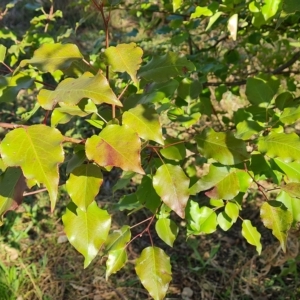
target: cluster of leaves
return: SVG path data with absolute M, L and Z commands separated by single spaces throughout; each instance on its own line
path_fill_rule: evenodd
M 228 71 L 240 74 L 238 63 L 242 59 L 241 48 L 251 56 L 260 43 L 270 43 L 275 33 L 274 28 L 290 22 L 292 29 L 298 24 L 300 7 L 297 1 L 266 0 L 263 5 L 253 0 L 248 6 L 244 0 L 227 0 L 221 2 L 201 1 L 202 6 L 183 1 L 163 1 L 162 8 L 172 16 L 170 23 L 159 30 L 173 29 L 172 45 L 178 46 L 188 41 L 191 46 L 189 55 L 183 56 L 173 51 L 146 55 L 140 46 L 132 42 L 109 46 L 107 37 L 105 50 L 99 55 L 83 55 L 76 45 L 38 34 L 34 37 L 32 28 L 20 43 L 0 44 L 0 61 L 10 74 L 1 76 L 0 104 L 16 101 L 20 91 L 24 89 L 29 93 L 38 90 L 33 109 L 21 115 L 17 123 L 0 123 L 0 127 L 9 129 L 0 143 L 0 216 L 21 204 L 25 189 L 42 185 L 49 191 L 52 212 L 56 205 L 60 176 L 64 172 L 66 190 L 71 200 L 62 219 L 69 242 L 84 256 L 84 267 L 88 266 L 101 249 L 101 255 L 106 256 L 106 278 L 120 270 L 127 261 L 127 245 L 145 232 L 149 232 L 151 245 L 144 249 L 135 263 L 138 277 L 154 299 L 163 299 L 172 278 L 170 259 L 164 250 L 154 245 L 149 229 L 154 222 L 157 235 L 172 248 L 179 230 L 175 214 L 186 222 L 187 236 L 214 233 L 218 227 L 227 232 L 240 217 L 242 221 L 241 233 L 249 243 L 255 246 L 258 253 L 262 251 L 261 236 L 251 220 L 241 218 L 240 214 L 249 190 L 255 186 L 265 199 L 259 211 L 263 224 L 272 231 L 285 252 L 288 232 L 300 219 L 299 202 L 300 194 L 300 139 L 295 128 L 300 117 L 300 108 L 295 85 L 290 78 L 286 79 L 279 74 L 299 59 L 299 54 L 292 55 L 292 47 L 299 46 L 299 41 L 279 40 L 276 46 L 281 47 L 284 43 L 293 57 L 283 65 L 284 56 L 278 54 L 282 64 L 270 71 L 247 77 L 245 105 L 234 112 L 232 119 L 223 118 L 224 130 L 215 130 L 210 126 L 198 131 L 200 121 L 214 113 L 213 95 L 219 101 L 227 90 Z M 112 218 L 108 211 L 99 207 L 95 199 L 103 182 L 103 171 L 109 171 L 118 167 L 123 173 L 114 190 L 126 185 L 138 173 L 142 178 L 136 192 L 121 198 L 116 208 L 138 213 L 140 208 L 147 208 L 153 216 L 143 221 L 149 225 L 138 235 L 131 238 L 131 228 L 127 225 L 110 232 Z M 233 41 L 241 36 L 243 41 L 225 53 L 224 61 L 208 60 L 199 59 L 208 49 L 197 51 L 197 41 L 193 40 L 193 33 L 202 17 L 207 21 L 206 32 L 223 29 L 224 23 Z M 167 130 L 170 124 L 178 124 L 186 128 L 194 127 L 196 134 L 185 140 L 170 135 Z M 102 15 L 106 34 L 108 32 L 110 10 L 121 1 L 93 3 Z M 92 130 L 87 133 L 66 130 L 65 126 L 74 119 L 86 121 Z M 161 7 L 148 4 L 140 4 L 138 12 L 140 16 Z M 207 87 L 212 77 L 222 80 L 212 94 Z M 208 173 L 199 178 L 197 171 L 205 162 L 209 165 Z M 209 199 L 209 206 L 199 202 L 197 195 L 202 191 Z M 45 117 L 37 122 L 30 122 L 37 111 L 44 111 Z M 3 29 L 0 38 L 15 42 L 14 36 Z M 50 19 L 43 15 L 35 24 L 48 27 Z M 44 82 L 44 74 L 50 74 L 57 84 L 53 86 Z M 272 193 L 263 186 L 264 179 L 273 184 Z M 37 48 L 31 56 L 28 46 Z M 231 89 L 232 93 L 239 94 L 239 89 Z M 216 43 L 209 49 L 216 51 Z M 52 12 L 52 18 L 61 14 Z M 264 34 L 267 27 L 270 35 Z

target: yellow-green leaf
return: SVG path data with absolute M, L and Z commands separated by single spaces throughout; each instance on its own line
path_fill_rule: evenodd
M 113 250 L 109 252 L 107 261 L 106 262 L 106 279 L 107 281 L 110 275 L 115 273 L 121 269 L 125 264 L 127 261 L 127 253 L 125 249 L 123 248 L 121 249 Z
M 189 184 L 190 180 L 185 174 L 183 170 L 180 166 L 176 166 L 169 164 L 164 164 L 157 169 L 156 173 L 153 177 L 153 185 L 158 195 L 162 198 L 163 202 L 175 212 L 183 219 L 185 215 L 185 209 L 189 196 Z
M 273 234 L 279 241 L 284 252 L 286 252 L 287 234 L 291 226 L 293 219 L 292 213 L 284 208 L 280 202 L 276 201 L 266 202 L 261 206 L 261 218 L 265 227 L 271 229 Z
M 109 85 L 107 79 L 99 72 L 95 77 L 92 73 L 86 72 L 80 77 L 76 79 L 72 78 L 68 78 L 62 81 L 53 92 L 45 89 L 41 89 L 37 97 L 38 101 L 43 108 L 48 110 L 52 110 L 56 103 L 62 102 L 66 104 L 72 105 L 76 105 L 81 99 L 85 98 L 89 98 L 96 104 L 100 104 L 105 103 L 120 106 L 123 104 L 119 101 Z
M 108 64 L 110 65 L 113 71 L 118 72 L 127 72 L 135 83 L 139 82 L 138 81 L 136 75 L 137 71 L 139 68 L 142 61 L 143 50 L 134 43 L 127 44 L 119 44 L 115 47 L 112 46 L 106 49 L 104 53 L 107 59 Z
M 136 261 L 136 265 L 135 269 L 137 274 L 143 285 L 148 291 L 152 298 L 156 300 L 163 300 L 167 292 L 169 284 L 172 278 L 171 275 L 171 268 L 170 259 L 163 250 L 157 247 L 146 247 L 142 252 L 140 257 Z
M 109 125 L 104 128 L 98 136 L 93 136 L 86 141 L 86 154 L 89 160 L 93 160 L 99 165 L 104 167 L 111 166 L 119 167 L 126 171 L 133 171 L 144 175 L 144 171 L 141 166 L 140 154 L 141 148 L 141 142 L 137 134 L 131 129 L 125 126 L 113 125 Z
M 34 53 L 33 57 L 28 60 L 28 59 L 21 61 L 20 66 L 23 67 L 28 64 L 30 64 L 38 69 L 43 72 L 49 72 L 51 73 L 57 70 L 62 70 L 66 69 L 71 66 L 72 62 L 75 60 L 79 60 L 83 58 L 83 56 L 80 52 L 78 48 L 75 44 L 65 44 L 57 43 L 55 44 L 44 44 L 38 49 Z
M 153 108 L 146 105 L 141 105 L 141 104 L 125 112 L 124 113 L 122 119 L 122 123 L 137 132 L 139 136 L 145 140 L 151 140 L 155 141 L 160 144 L 165 144 L 162 136 L 161 127 L 159 120 L 159 116 Z
M 256 246 L 256 249 L 259 255 L 261 254 L 262 246 L 260 239 L 261 239 L 261 235 L 253 225 L 252 225 L 250 220 L 243 220 L 242 227 L 242 234 L 245 238 L 249 244 Z
M 58 164 L 63 162 L 64 158 L 64 154 L 62 146 L 63 137 L 58 130 L 44 125 L 33 125 L 26 128 L 17 128 L 8 133 L 0 144 L 0 151 L 4 164 L 8 166 L 21 166 L 24 176 L 29 180 L 34 180 L 45 185 L 49 193 L 51 202 L 51 210 L 53 211 L 56 203 L 58 186 L 59 181 Z
M 111 223 L 111 218 L 107 211 L 103 210 L 98 207 L 96 202 L 94 200 L 88 207 L 86 211 L 82 211 L 82 210 L 78 208 L 72 203 L 69 204 L 65 213 L 62 218 L 66 234 L 70 243 L 73 245 L 76 250 L 82 254 L 85 258 L 84 264 L 84 268 L 86 268 L 96 256 L 101 247 L 104 243 L 108 235 Z
M 87 208 L 94 200 L 99 191 L 99 189 L 103 181 L 103 178 L 101 170 L 98 166 L 91 164 L 85 164 L 78 167 L 72 171 L 69 178 L 66 183 L 66 188 L 68 193 L 72 200 L 81 210 L 86 211 Z
M 171 247 L 173 247 L 173 244 L 178 234 L 179 230 L 179 229 L 175 222 L 167 218 L 161 218 L 156 222 L 155 227 L 157 233 L 160 238 L 167 244 Z

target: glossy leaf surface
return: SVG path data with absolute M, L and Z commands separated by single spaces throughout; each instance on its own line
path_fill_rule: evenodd
M 272 205 L 266 202 L 261 206 L 261 218 L 265 227 L 271 229 L 273 234 L 279 241 L 281 245 L 282 250 L 286 253 L 287 233 L 291 226 L 293 218 L 292 213 L 287 210 L 283 209 L 282 207 L 277 205 L 278 202 Z
M 28 64 L 30 64 L 38 69 L 43 72 L 53 72 L 57 70 L 62 70 L 67 69 L 71 65 L 73 61 L 82 59 L 83 57 L 78 48 L 75 44 L 65 44 L 58 43 L 54 44 L 44 44 L 38 49 L 34 53 L 33 57 L 28 60 L 23 60 L 19 66 L 23 67 Z
M 161 218 L 156 222 L 155 227 L 157 233 L 160 238 L 167 244 L 171 247 L 173 247 L 173 244 L 178 234 L 179 230 L 179 229 L 175 222 L 167 218 Z
M 249 244 L 256 246 L 256 249 L 259 255 L 261 254 L 262 249 L 261 238 L 261 234 L 257 231 L 256 227 L 253 226 L 250 220 L 243 220 L 242 227 L 242 234 L 245 238 Z
M 20 166 L 26 179 L 30 180 L 34 180 L 45 185 L 49 193 L 51 204 L 51 210 L 53 211 L 56 202 L 59 178 L 58 169 L 58 164 L 63 162 L 64 156 L 62 145 L 63 137 L 60 132 L 56 129 L 41 125 L 33 125 L 27 128 L 17 128 L 8 133 L 2 141 L 0 145 L 0 151 L 4 163 L 8 166 Z
M 100 72 L 96 75 L 86 72 L 80 77 L 76 79 L 72 78 L 68 78 L 62 81 L 57 87 L 54 91 L 43 89 L 40 91 L 37 97 L 40 104 L 43 108 L 48 110 L 52 110 L 56 103 L 62 102 L 66 104 L 73 105 L 78 104 L 81 99 L 85 98 L 89 98 L 96 104 L 100 104 L 104 103 L 122 106 L 121 102 L 119 101 L 109 85 L 107 80 Z
M 204 191 L 213 188 L 212 190 L 206 192 L 206 195 L 211 198 L 218 199 L 224 199 L 229 200 L 234 198 L 238 194 L 240 190 L 240 186 L 239 179 L 236 173 L 235 169 L 232 170 L 226 167 L 220 166 L 210 165 L 209 173 L 198 180 L 190 189 L 190 192 L 193 196 L 201 191 Z
M 124 266 L 128 259 L 126 250 L 123 248 L 124 249 L 119 249 L 110 251 L 106 262 L 106 280 L 108 280 L 109 276 L 119 271 Z
M 136 76 L 137 71 L 139 68 L 142 61 L 143 50 L 134 43 L 129 44 L 119 44 L 115 47 L 112 46 L 106 49 L 104 53 L 107 59 L 108 64 L 111 66 L 113 71 L 118 72 L 127 72 L 136 84 L 138 80 Z
M 93 136 L 86 141 L 86 154 L 89 160 L 93 160 L 99 165 L 104 167 L 111 166 L 121 167 L 124 171 L 133 171 L 144 175 L 144 171 L 141 166 L 140 159 L 141 142 L 136 133 L 128 127 L 116 125 L 109 125 L 104 128 L 98 136 Z
M 87 207 L 91 204 L 98 193 L 103 180 L 102 172 L 98 166 L 91 164 L 85 164 L 78 167 L 72 171 L 69 178 L 66 183 L 66 188 L 68 193 L 72 200 L 81 210 L 86 211 Z
M 95 257 L 102 246 L 106 240 L 108 235 L 111 223 L 111 218 L 107 211 L 103 210 L 98 207 L 96 202 L 92 202 L 88 207 L 86 211 L 82 211 L 81 209 L 75 207 L 73 203 L 69 204 L 65 213 L 62 218 L 66 234 L 70 243 L 74 246 L 74 248 L 84 256 L 84 269 L 88 266 Z
M 278 133 L 272 132 L 267 136 L 259 138 L 258 146 L 258 150 L 263 153 L 265 153 L 272 158 L 277 157 L 281 158 L 285 162 L 300 161 L 300 140 L 297 134 L 293 133 L 288 134 L 282 133 Z
M 137 132 L 140 137 L 145 140 L 151 140 L 155 141 L 160 144 L 165 144 L 162 136 L 161 127 L 159 120 L 159 116 L 153 108 L 145 105 L 137 105 L 136 107 L 124 112 L 122 119 L 122 123 L 130 128 L 136 132 Z
M 142 252 L 140 256 L 136 261 L 136 265 L 135 269 L 137 274 L 143 285 L 148 291 L 151 296 L 156 300 L 163 300 L 167 292 L 169 284 L 171 280 L 171 268 L 170 259 L 163 250 L 157 247 L 146 247 Z
M 187 203 L 189 196 L 189 178 L 185 174 L 181 167 L 168 164 L 164 164 L 158 168 L 156 173 L 153 177 L 153 185 L 157 193 L 162 199 L 164 203 L 168 206 L 182 218 L 184 218 L 185 214 L 185 207 Z
M 232 165 L 237 164 L 246 160 L 249 156 L 246 150 L 245 142 L 234 137 L 234 136 L 231 132 L 227 133 L 221 132 L 216 132 L 212 129 L 207 129 L 209 130 L 204 130 L 201 134 L 196 137 L 199 152 L 207 158 L 212 158 L 221 163 L 225 165 Z
M 123 249 L 127 242 L 128 243 L 130 241 L 131 235 L 130 227 L 126 225 L 123 225 L 119 230 L 115 230 L 111 233 L 110 233 L 105 242 L 105 249 L 106 251 L 110 251 L 114 250 Z

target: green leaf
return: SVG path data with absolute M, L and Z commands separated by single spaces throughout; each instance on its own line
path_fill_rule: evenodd
M 239 215 L 239 208 L 237 204 L 233 202 L 229 201 L 226 205 L 225 208 L 225 212 L 229 218 L 233 221 L 231 222 L 235 223 Z
M 108 63 L 111 67 L 114 72 L 127 72 L 130 76 L 132 80 L 136 83 L 138 82 L 136 75 L 137 71 L 140 67 L 142 60 L 143 50 L 134 43 L 128 44 L 119 44 L 115 47 L 111 46 L 105 50 L 104 54 L 106 57 Z
M 51 128 L 44 125 L 33 125 L 26 128 L 17 128 L 8 133 L 2 141 L 0 145 L 0 151 L 4 164 L 8 166 L 20 166 L 26 179 L 30 180 L 34 180 L 45 185 L 49 193 L 51 202 L 51 210 L 53 211 L 56 203 L 59 179 L 58 168 L 58 164 L 63 162 L 64 158 L 64 154 L 62 146 L 63 137 L 57 129 Z
M 225 165 L 232 165 L 240 163 L 244 161 L 249 158 L 249 154 L 247 153 L 246 146 L 245 142 L 234 137 L 233 133 L 229 132 L 216 132 L 211 128 L 203 131 L 196 138 L 197 144 L 199 152 L 207 158 L 207 159 L 212 158 L 221 163 Z
M 266 21 L 273 17 L 277 12 L 279 9 L 281 5 L 283 0 L 265 0 L 265 5 L 262 6 L 261 11 Z
M 173 8 L 173 12 L 176 12 L 180 7 L 182 3 L 182 0 L 172 0 Z
M 186 158 L 186 151 L 185 144 L 181 141 L 178 139 L 171 138 L 167 138 L 165 141 L 165 144 L 164 148 L 160 149 L 160 152 L 162 155 L 164 157 L 171 160 L 182 160 Z
M 65 214 L 63 215 L 62 220 L 64 225 L 65 231 L 70 243 L 74 246 L 75 249 L 83 255 L 85 259 L 84 264 L 84 269 L 88 266 L 95 257 L 107 238 L 109 231 L 111 223 L 111 218 L 107 211 L 103 210 L 98 207 L 96 202 L 94 200 L 89 206 L 86 211 L 82 211 L 82 210 L 78 208 L 74 208 L 75 205 L 72 203 L 68 206 Z
M 144 170 L 142 169 L 140 160 L 141 142 L 136 133 L 128 127 L 116 125 L 109 125 L 103 129 L 98 136 L 93 136 L 86 141 L 86 155 L 89 160 L 94 160 L 99 165 L 104 167 L 111 166 L 119 167 L 125 171 L 133 171 L 144 175 Z
M 242 227 L 242 234 L 245 238 L 249 244 L 256 246 L 256 249 L 259 255 L 261 254 L 262 249 L 262 245 L 260 240 L 261 238 L 261 234 L 257 231 L 256 227 L 253 226 L 250 220 L 243 220 Z
M 229 169 L 228 167 L 211 165 L 210 164 L 209 173 L 198 180 L 190 189 L 191 195 L 195 195 L 201 191 L 205 191 L 214 188 L 206 193 L 206 195 L 211 198 L 218 199 L 223 199 L 228 200 L 232 199 L 239 193 L 240 189 L 239 179 L 236 173 L 235 169 Z
M 297 11 L 300 11 L 300 2 L 297 0 L 284 0 L 283 7 L 283 11 L 287 14 L 293 14 Z
M 292 197 L 300 198 L 300 183 L 292 182 L 288 183 L 287 184 L 280 187 L 281 189 L 282 190 L 286 192 Z
M 255 105 L 266 104 L 270 103 L 277 91 L 280 83 L 278 79 L 277 78 L 273 76 L 268 80 L 261 78 L 257 77 L 249 78 L 247 79 L 246 90 L 246 94 L 248 99 L 250 103 Z
M 130 226 L 124 225 L 121 229 L 115 230 L 111 233 L 110 233 L 105 242 L 105 249 L 107 252 L 115 250 L 123 249 L 130 240 L 131 236 Z
M 227 231 L 232 227 L 233 223 L 233 222 L 230 218 L 225 212 L 222 212 L 218 214 L 217 221 L 218 225 L 220 226 L 222 230 Z
M 5 172 L 0 175 L 0 225 L 2 224 L 1 220 L 3 215 L 7 211 L 16 209 L 21 203 L 23 199 L 23 194 L 26 188 L 25 179 L 20 168 L 7 168 Z
M 118 180 L 113 187 L 112 190 L 113 193 L 117 191 L 118 190 L 122 189 L 129 185 L 129 182 L 130 184 L 132 178 L 136 175 L 135 172 L 127 171 L 123 171 L 122 174 Z
M 276 107 L 280 109 L 281 110 L 285 110 L 283 109 L 294 105 L 294 98 L 292 93 L 290 92 L 282 92 L 284 93 L 280 93 L 275 99 L 275 101 Z
M 52 110 L 56 103 L 62 102 L 69 105 L 76 105 L 81 99 L 85 98 L 89 98 L 96 104 L 100 104 L 105 103 L 113 105 L 122 106 L 122 103 L 118 100 L 116 96 L 110 87 L 107 79 L 99 72 L 95 77 L 92 73 L 86 72 L 80 77 L 76 79 L 72 78 L 68 78 L 62 81 L 53 92 L 45 89 L 41 89 L 37 97 L 38 101 L 43 108 L 48 110 Z
M 287 210 L 285 210 L 280 206 L 275 205 L 278 203 L 282 205 L 280 202 L 274 201 L 276 203 L 265 202 L 261 207 L 261 218 L 265 227 L 271 229 L 273 234 L 279 241 L 281 245 L 282 250 L 286 253 L 287 237 L 287 233 L 291 226 L 293 219 L 292 213 Z
M 195 67 L 192 62 L 188 61 L 185 57 L 179 57 L 178 54 L 171 52 L 166 52 L 168 53 L 162 56 L 156 56 L 151 59 L 146 65 L 141 67 L 138 73 L 139 76 L 147 81 L 161 82 L 169 80 L 172 77 L 180 76 L 184 76 L 188 71 L 194 71 Z
M 28 59 L 21 61 L 20 66 L 23 67 L 30 64 L 38 69 L 43 72 L 48 72 L 52 73 L 57 70 L 62 70 L 66 69 L 71 66 L 72 62 L 76 60 L 81 60 L 83 57 L 78 48 L 75 44 L 65 44 L 58 43 L 54 44 L 44 44 L 38 49 L 34 53 L 33 57 L 28 60 Z
M 243 170 L 237 170 L 236 174 L 237 174 L 239 181 L 239 188 L 240 192 L 246 193 L 248 189 L 253 181 L 253 179 L 249 174 L 249 173 Z M 252 175 L 253 177 L 253 174 Z
M 173 247 L 173 244 L 178 234 L 179 230 L 179 229 L 175 222 L 167 218 L 161 218 L 156 222 L 155 227 L 156 231 L 158 235 L 165 243 L 171 247 Z
M 0 103 L 3 102 L 11 102 L 15 101 L 19 93 L 22 89 L 29 89 L 32 85 L 34 81 L 34 79 L 29 76 L 19 73 L 13 76 L 0 76 Z
M 287 162 L 280 158 L 274 158 L 274 161 L 286 175 L 287 179 L 287 181 L 292 182 L 300 182 L 300 163 L 298 162 Z
M 135 192 L 132 194 L 123 196 L 119 201 L 115 208 L 121 211 L 126 210 L 130 210 L 139 209 L 143 207 L 142 205 L 139 201 Z
M 188 204 L 186 211 L 186 217 L 188 232 L 188 234 L 195 234 L 195 235 L 203 233 L 209 234 L 214 232 L 216 231 L 217 223 L 217 216 L 214 210 L 208 207 L 204 206 L 200 208 L 197 202 L 191 200 Z
M 280 117 L 280 121 L 286 125 L 288 125 L 292 124 L 296 122 L 300 119 L 300 106 L 296 107 L 289 107 L 285 108 L 283 112 Z
M 179 97 L 188 102 L 190 102 L 193 100 L 198 98 L 200 93 L 202 89 L 202 87 L 201 83 L 197 80 L 193 80 L 189 78 L 184 78 L 180 83 L 177 92 Z
M 136 265 L 135 269 L 137 274 L 143 285 L 148 291 L 152 298 L 156 300 L 163 300 L 167 292 L 169 284 L 172 278 L 171 275 L 171 268 L 170 259 L 163 250 L 157 247 L 146 247 L 142 252 L 140 257 L 136 261 Z
M 99 192 L 100 186 L 102 185 L 103 179 L 102 173 L 99 167 L 95 165 L 91 164 L 85 164 L 78 167 L 72 171 L 69 178 L 66 183 L 66 188 L 69 195 L 78 208 L 79 208 L 85 212 L 88 207 L 94 200 L 94 199 Z
M 268 156 L 272 158 L 277 157 L 281 158 L 285 162 L 300 161 L 300 141 L 298 135 L 294 133 L 287 134 L 285 133 L 280 133 L 272 132 L 267 136 L 263 136 L 259 138 L 258 145 L 258 151 L 264 153 Z
M 115 273 L 119 271 L 124 266 L 128 259 L 126 250 L 123 248 L 124 249 L 119 249 L 110 251 L 108 255 L 108 258 L 106 262 L 106 281 L 107 281 L 110 275 Z
M 160 144 L 165 144 L 162 136 L 161 127 L 159 120 L 159 116 L 156 112 L 155 109 L 146 105 L 141 105 L 141 104 L 125 112 L 124 113 L 122 119 L 122 123 L 137 132 L 139 136 L 145 140 L 151 140 L 155 141 Z
M 237 131 L 235 135 L 237 139 L 247 140 L 251 138 L 254 134 L 258 134 L 260 132 L 264 129 L 259 123 L 252 120 L 245 120 L 243 121 L 238 123 L 237 126 Z
M 154 214 L 156 213 L 157 209 L 160 205 L 161 203 L 161 199 L 156 192 L 153 186 L 152 179 L 149 175 L 147 176 L 143 176 L 143 178 L 139 186 L 138 187 L 136 194 L 137 198 L 141 204 L 142 204 L 147 208 Z
M 292 214 L 294 223 L 295 222 L 300 222 L 300 210 L 299 199 L 291 197 L 287 192 L 283 191 L 281 191 L 278 195 L 276 199 L 276 201 L 278 201 L 284 204 L 288 210 Z
M 198 18 L 202 16 L 212 16 L 213 14 L 213 13 L 206 5 L 205 7 L 197 6 L 195 12 L 191 14 L 190 19 Z
M 0 44 L 0 63 L 4 62 L 5 57 L 6 55 L 6 51 L 7 49 L 4 45 Z
M 212 26 L 219 18 L 222 14 L 222 12 L 217 12 L 209 18 L 209 21 L 207 26 L 205 30 L 206 31 L 208 31 Z
M 183 170 L 180 166 L 176 166 L 168 164 L 164 164 L 157 169 L 156 173 L 153 177 L 153 185 L 158 195 L 162 198 L 163 202 L 175 212 L 183 219 L 185 215 L 185 209 L 189 196 L 189 184 L 190 180 L 185 174 Z

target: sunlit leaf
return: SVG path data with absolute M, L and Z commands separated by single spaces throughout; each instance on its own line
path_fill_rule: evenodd
M 279 158 L 274 158 L 274 161 L 286 175 L 288 183 L 289 182 L 300 182 L 300 162 L 285 162 L 283 159 Z
M 289 125 L 294 123 L 300 119 L 300 106 L 296 107 L 289 107 L 285 108 L 283 112 L 280 116 L 280 121 L 284 123 L 285 125 Z
M 182 3 L 182 0 L 172 0 L 173 6 L 173 12 L 176 12 L 180 7 Z
M 243 121 L 238 123 L 237 126 L 237 131 L 235 135 L 238 139 L 246 140 L 250 139 L 253 135 L 257 134 L 263 130 L 264 129 L 259 123 L 252 120 L 245 120 Z
M 195 195 L 201 191 L 205 191 L 214 188 L 206 193 L 206 195 L 211 198 L 218 199 L 222 199 L 229 200 L 234 198 L 238 194 L 240 190 L 240 186 L 238 177 L 236 173 L 235 169 L 230 169 L 224 166 L 220 166 L 210 165 L 209 173 L 198 180 L 190 189 L 191 195 Z
M 261 153 L 265 153 L 272 158 L 277 157 L 281 158 L 285 162 L 300 161 L 300 140 L 298 135 L 294 133 L 287 134 L 285 133 L 281 133 L 271 132 L 269 135 L 260 137 L 258 143 L 258 149 Z
M 196 6 L 195 12 L 191 14 L 190 20 L 191 19 L 198 18 L 202 16 L 212 16 L 213 14 L 213 13 L 207 6 L 203 7 L 199 6 Z
M 127 261 L 127 253 L 125 249 L 123 248 L 115 250 L 113 250 L 109 251 L 108 258 L 106 262 L 106 280 L 108 280 L 109 276 L 119 271 L 124 266 Z
M 195 138 L 197 142 L 199 152 L 207 158 L 212 158 L 221 163 L 225 165 L 230 165 L 237 164 L 246 160 L 250 156 L 247 152 L 245 142 L 234 137 L 234 135 L 230 132 L 216 132 L 211 128 L 206 130 L 205 130 Z
M 124 225 L 121 229 L 115 230 L 111 233 L 110 233 L 105 242 L 105 249 L 106 251 L 110 251 L 114 250 L 123 249 L 128 242 L 130 241 L 131 235 L 130 227 L 126 225 Z
M 78 167 L 72 171 L 69 178 L 66 183 L 66 188 L 68 193 L 72 200 L 81 210 L 86 211 L 87 207 L 94 201 L 94 199 L 99 192 L 100 187 L 103 181 L 102 173 L 99 167 L 95 165 L 91 164 L 85 164 Z
M 157 233 L 160 238 L 167 244 L 171 247 L 173 247 L 173 244 L 178 234 L 179 230 L 179 229 L 175 222 L 167 218 L 161 218 L 156 222 L 155 227 Z
M 283 191 L 281 191 L 278 195 L 276 199 L 276 201 L 280 201 L 281 202 L 287 207 L 288 211 L 290 211 L 293 216 L 293 220 L 296 222 L 300 222 L 300 210 L 299 199 L 291 197 L 287 192 Z
M 54 91 L 44 89 L 40 90 L 37 98 L 40 104 L 43 108 L 48 110 L 52 110 L 56 103 L 62 102 L 66 104 L 72 105 L 76 105 L 81 99 L 85 98 L 89 98 L 96 104 L 100 104 L 105 103 L 120 106 L 123 104 L 119 101 L 109 85 L 107 79 L 99 72 L 95 77 L 92 73 L 86 72 L 80 77 L 76 79 L 72 78 L 68 78 L 62 81 L 57 87 Z
M 234 223 L 235 223 L 239 215 L 239 208 L 237 204 L 233 202 L 229 201 L 226 205 L 225 208 L 225 212 Z
M 143 50 L 134 43 L 127 44 L 119 44 L 115 47 L 112 46 L 106 49 L 104 53 L 107 59 L 108 64 L 110 65 L 113 71 L 118 72 L 127 72 L 135 83 L 138 81 L 136 75 L 137 71 L 139 68 L 142 61 Z
M 235 42 L 237 37 L 238 23 L 238 14 L 234 14 L 229 18 L 227 27 L 230 33 L 231 38 L 232 38 Z
M 136 261 L 136 265 L 135 269 L 137 274 L 143 285 L 148 291 L 152 298 L 156 300 L 163 300 L 167 292 L 169 284 L 172 278 L 171 275 L 171 268 L 170 259 L 163 250 L 157 247 L 146 247 L 142 252 L 140 256 Z
M 60 132 L 56 129 L 41 125 L 33 125 L 27 128 L 17 128 L 8 133 L 2 141 L 0 145 L 0 152 L 4 163 L 8 166 L 20 166 L 26 179 L 30 180 L 34 180 L 45 185 L 49 193 L 51 202 L 51 208 L 52 212 L 56 203 L 59 179 L 58 168 L 58 164 L 63 162 L 64 158 L 64 154 L 62 146 L 63 137 Z
M 261 238 L 261 234 L 257 231 L 256 227 L 253 226 L 250 220 L 243 220 L 242 225 L 242 234 L 245 238 L 249 244 L 256 246 L 256 249 L 259 255 L 261 254 L 262 249 L 262 245 L 260 240 Z
M 285 184 L 280 187 L 281 189 L 282 190 L 286 192 L 292 197 L 300 198 L 300 183 L 292 182 Z
M 167 138 L 165 141 L 165 145 L 164 148 L 160 149 L 160 152 L 165 158 L 173 160 L 182 160 L 186 158 L 186 151 L 185 144 L 181 141 L 178 139 L 171 138 Z
M 283 1 L 281 0 L 264 0 L 265 4 L 262 6 L 261 11 L 266 21 L 273 17 L 276 14 L 280 7 Z
M 34 53 L 33 58 L 24 60 L 20 64 L 21 68 L 28 64 L 30 64 L 38 69 L 43 72 L 49 72 L 51 73 L 57 70 L 62 70 L 67 69 L 71 65 L 74 60 L 79 60 L 83 58 L 83 57 L 78 48 L 75 44 L 63 44 L 59 43 L 53 44 L 49 44 L 45 43 L 38 49 Z
M 107 238 L 109 231 L 111 223 L 111 218 L 107 211 L 103 210 L 98 207 L 96 202 L 92 202 L 88 207 L 86 211 L 82 211 L 81 209 L 75 207 L 73 203 L 69 204 L 65 213 L 62 218 L 64 226 L 65 231 L 69 241 L 74 247 L 75 249 L 83 255 L 85 259 L 84 264 L 84 269 L 88 266 L 95 257 Z
M 217 216 L 214 210 L 208 207 L 204 206 L 200 208 L 197 202 L 190 200 L 186 209 L 186 218 L 187 224 L 188 234 L 195 234 L 195 235 L 203 233 L 209 234 L 215 232 L 218 224 L 217 221 Z
M 222 212 L 218 214 L 217 221 L 218 225 L 220 226 L 222 230 L 226 231 L 230 229 L 232 227 L 233 223 L 233 222 L 229 216 L 224 212 Z
M 93 160 L 102 167 L 111 166 L 121 167 L 124 171 L 133 171 L 144 175 L 144 171 L 141 166 L 140 158 L 141 142 L 136 133 L 128 127 L 116 125 L 109 125 L 103 129 L 98 136 L 93 136 L 86 141 L 86 154 L 89 160 Z
M 6 51 L 7 49 L 4 45 L 0 44 L 0 63 L 4 62 L 5 57 L 6 55 Z
M 166 81 L 173 77 L 185 75 L 188 71 L 193 71 L 195 67 L 192 62 L 188 61 L 185 57 L 179 57 L 178 54 L 168 51 L 167 53 L 161 56 L 156 56 L 151 59 L 146 65 L 141 67 L 138 73 L 139 77 L 143 77 L 146 81 L 150 81 L 159 82 Z
M 159 120 L 159 116 L 155 110 L 155 109 L 146 105 L 137 105 L 137 106 L 125 112 L 124 113 L 122 119 L 122 123 L 137 132 L 140 137 L 145 140 L 151 140 L 155 141 L 160 144 L 165 144 L 162 136 L 161 127 Z
M 153 177 L 153 185 L 157 193 L 162 199 L 164 203 L 168 206 L 182 218 L 184 218 L 185 214 L 185 207 L 187 203 L 189 196 L 189 184 L 190 180 L 185 174 L 181 167 L 168 164 L 164 164 L 157 169 L 156 173 Z
M 274 201 L 275 203 L 264 202 L 261 208 L 261 218 L 263 223 L 267 228 L 271 229 L 273 234 L 279 241 L 281 245 L 282 250 L 286 253 L 287 233 L 291 226 L 293 219 L 291 212 L 282 208 L 281 203 Z

